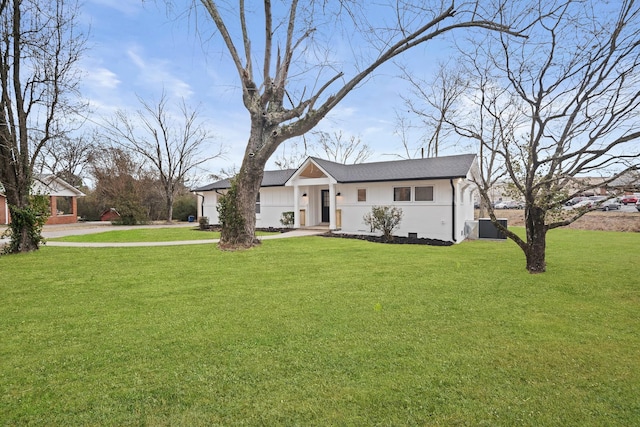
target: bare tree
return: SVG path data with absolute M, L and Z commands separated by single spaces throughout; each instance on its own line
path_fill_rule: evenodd
M 546 272 L 546 234 L 548 230 L 570 224 L 589 210 L 562 210 L 563 203 L 576 195 L 592 188 L 597 184 L 576 185 L 580 176 L 598 174 L 606 178 L 599 185 L 604 185 L 631 171 L 638 170 L 640 154 L 640 120 L 638 115 L 640 99 L 640 10 L 636 1 L 628 0 L 611 3 L 567 0 L 563 2 L 540 3 L 527 13 L 536 13 L 539 18 L 528 30 L 529 39 L 509 39 L 498 35 L 478 43 L 474 53 L 465 57 L 471 71 L 479 77 L 474 80 L 475 92 L 468 97 L 473 109 L 452 120 L 461 134 L 478 141 L 483 157 L 483 176 L 478 183 L 482 198 L 488 203 L 490 189 L 498 179 L 507 179 L 513 192 L 525 201 L 526 238 L 504 228 L 496 221 L 493 209 L 489 212 L 496 225 L 524 251 L 527 271 L 534 273 Z
M 177 192 L 184 185 L 190 171 L 208 161 L 223 155 L 223 150 L 220 146 L 211 154 L 205 155 L 205 150 L 212 150 L 208 144 L 212 138 L 212 134 L 203 125 L 196 110 L 188 108 L 184 101 L 180 104 L 178 117 L 169 111 L 167 98 L 163 93 L 157 104 L 151 104 L 139 98 L 142 108 L 134 114 L 123 110 L 118 111 L 113 118 L 107 120 L 105 137 L 113 144 L 126 148 L 139 155 L 144 162 L 148 162 L 157 174 L 163 189 L 167 214 L 167 222 L 172 222 L 174 198 Z
M 75 66 L 83 49 L 85 38 L 74 29 L 78 4 L 73 0 L 56 0 L 50 1 L 28 0 L 0 0 L 0 91 L 0 181 L 4 186 L 12 220 L 10 252 L 25 252 L 37 250 L 42 240 L 37 216 L 30 209 L 30 193 L 36 160 L 45 146 L 62 135 L 77 107 L 73 101 L 79 79 Z
M 102 149 L 96 152 L 89 166 L 95 182 L 95 189 L 91 195 L 95 200 L 96 215 L 109 208 L 115 208 L 118 212 L 123 223 L 129 225 L 149 222 L 150 214 L 149 199 L 153 198 L 154 188 L 154 178 L 135 157 L 132 151 L 118 147 L 110 147 L 105 142 Z
M 309 132 L 353 90 L 367 79 L 382 65 L 411 49 L 452 30 L 473 27 L 502 31 L 510 31 L 507 26 L 494 22 L 493 12 L 478 4 L 466 3 L 456 10 L 453 1 L 433 1 L 431 5 L 391 1 L 387 4 L 360 2 L 293 1 L 273 6 L 270 0 L 263 0 L 262 25 L 255 23 L 242 0 L 235 7 L 225 1 L 199 0 L 213 21 L 235 66 L 241 86 L 243 103 L 250 115 L 251 127 L 242 165 L 236 178 L 237 196 L 233 203 L 242 220 L 231 225 L 223 224 L 221 246 L 250 246 L 259 243 L 255 237 L 255 203 L 262 180 L 265 164 L 282 142 Z M 361 45 L 352 45 L 354 64 L 340 63 L 329 53 L 332 38 L 343 35 L 345 39 L 357 38 Z M 386 22 L 369 22 L 367 18 L 382 15 L 381 13 L 368 13 L 373 8 L 383 8 L 384 17 L 393 17 Z M 256 55 L 253 48 L 262 43 L 261 55 Z M 323 39 L 327 43 L 324 51 L 316 48 Z M 254 66 L 261 69 L 254 73 Z
M 275 153 L 274 163 L 276 167 L 282 170 L 298 168 L 301 164 L 309 155 L 309 147 L 306 139 L 304 136 L 299 140 L 290 140 L 281 144 L 279 152 Z
M 395 113 L 395 124 L 394 134 L 398 136 L 402 145 L 402 154 L 394 153 L 385 153 L 387 155 L 404 159 L 410 159 L 424 157 L 423 154 L 424 149 L 422 144 L 413 144 L 411 136 L 411 129 L 414 127 L 409 116 L 403 112 L 396 110 Z
M 345 136 L 342 130 L 338 130 L 331 133 L 323 131 L 315 131 L 311 133 L 316 139 L 308 142 L 306 138 L 302 138 L 302 144 L 303 150 L 299 150 L 297 141 L 287 147 L 286 143 L 281 145 L 282 149 L 275 159 L 275 165 L 281 169 L 297 168 L 309 155 L 314 155 L 319 156 L 325 159 L 344 164 L 352 164 L 361 163 L 367 160 L 373 153 L 370 147 L 362 142 L 360 138 L 353 135 L 349 136 Z
M 63 179 L 70 184 L 77 187 L 82 186 L 84 173 L 87 167 L 91 162 L 93 158 L 95 149 L 94 140 L 85 135 L 74 137 L 63 135 L 52 144 L 47 144 L 43 149 L 37 167 L 41 173 L 48 173 L 53 174 Z
M 313 132 L 318 138 L 316 145 L 319 152 L 327 159 L 338 163 L 349 164 L 354 164 L 361 163 L 367 160 L 373 153 L 370 147 L 362 142 L 360 138 L 353 135 L 346 137 L 341 129 L 332 133 L 324 132 Z
M 402 66 L 402 76 L 410 85 L 411 89 L 408 96 L 403 94 L 402 98 L 410 114 L 419 118 L 421 122 L 422 137 L 419 149 L 428 157 L 437 157 L 442 148 L 446 148 L 447 143 L 451 144 L 455 131 L 447 122 L 446 118 L 455 114 L 455 110 L 465 91 L 466 85 L 462 72 L 458 68 L 447 63 L 441 63 L 435 75 L 429 79 L 420 78 L 416 73 Z

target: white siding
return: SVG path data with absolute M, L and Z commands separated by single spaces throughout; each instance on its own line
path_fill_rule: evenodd
M 293 189 L 289 187 L 269 187 L 260 189 L 260 194 L 261 206 L 260 213 L 256 215 L 256 227 L 262 228 L 273 227 L 282 227 L 280 221 L 283 212 L 293 211 L 294 202 L 293 201 Z
M 336 209 L 340 209 L 342 218 L 341 231 L 349 233 L 369 233 L 369 228 L 364 224 L 363 216 L 371 211 L 372 206 L 397 206 L 403 210 L 403 218 L 399 227 L 395 234 L 399 236 L 406 236 L 410 233 L 417 233 L 418 237 L 432 238 L 447 241 L 454 239 L 459 242 L 465 239 L 464 230 L 465 222 L 473 219 L 473 188 L 468 181 L 459 179 L 452 180 L 455 190 L 455 221 L 453 217 L 451 181 L 445 180 L 411 181 L 374 183 L 335 184 L 336 200 Z M 256 227 L 281 227 L 280 219 L 283 212 L 294 211 L 294 188 L 289 187 L 269 187 L 261 189 L 261 211 L 256 218 Z M 321 221 L 321 190 L 328 189 L 328 185 L 299 186 L 299 209 L 306 211 L 306 226 L 318 225 Z M 202 192 L 204 199 L 204 216 L 208 217 L 211 224 L 219 223 L 216 207 L 218 194 L 214 191 Z M 415 187 L 433 186 L 433 201 L 415 201 Z M 411 201 L 397 202 L 393 201 L 394 187 L 411 187 Z M 366 189 L 368 199 L 364 202 L 357 202 L 358 189 Z
M 336 190 L 342 194 L 337 199 L 337 208 L 342 210 L 342 232 L 370 232 L 369 228 L 364 224 L 363 216 L 371 210 L 372 206 L 395 206 L 401 208 L 403 212 L 403 218 L 398 229 L 393 233 L 399 236 L 408 236 L 408 233 L 417 233 L 418 237 L 422 237 L 452 241 L 452 227 L 451 188 L 448 180 L 441 180 L 437 181 L 418 181 L 371 183 L 337 185 Z M 415 187 L 434 186 L 434 200 L 419 202 L 414 201 Z M 411 201 L 399 202 L 393 200 L 394 187 L 411 187 Z M 357 190 L 363 188 L 367 190 L 367 202 L 357 202 Z
M 218 198 L 218 194 L 214 191 L 207 191 L 197 194 L 201 194 L 204 198 L 198 196 L 199 201 L 198 218 L 203 217 L 207 217 L 210 224 L 219 224 L 217 208 Z

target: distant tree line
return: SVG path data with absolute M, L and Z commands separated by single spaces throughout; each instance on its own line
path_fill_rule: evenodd
M 82 190 L 87 196 L 78 199 L 78 214 L 83 220 L 92 221 L 100 220 L 101 214 L 112 208 L 116 209 L 124 222 L 134 224 L 163 220 L 167 220 L 168 210 L 162 182 L 155 171 L 130 152 L 121 148 L 94 143 L 92 138 L 67 139 L 66 146 L 72 148 L 66 154 L 60 150 L 55 157 L 51 156 L 42 159 L 39 172 L 54 174 Z M 196 197 L 190 192 L 188 183 L 184 180 L 177 183 L 172 212 L 172 220 L 185 221 L 191 216 L 197 216 Z

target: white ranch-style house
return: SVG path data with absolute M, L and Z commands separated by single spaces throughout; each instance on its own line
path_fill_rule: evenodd
M 329 229 L 352 234 L 366 234 L 371 231 L 362 218 L 370 212 L 373 206 L 396 206 L 403 210 L 403 218 L 394 235 L 421 237 L 461 243 L 467 237 L 468 229 L 465 224 L 474 219 L 474 192 L 477 188 L 471 179 L 477 171 L 476 154 L 466 154 L 432 158 L 403 160 L 347 165 L 312 157 L 307 158 L 298 169 L 265 171 L 256 207 L 256 228 L 282 227 L 281 220 L 284 212 L 294 212 L 294 228 L 323 226 Z M 217 200 L 230 186 L 230 181 L 226 179 L 192 190 L 200 197 L 199 217 L 208 217 L 210 224 L 218 224 Z

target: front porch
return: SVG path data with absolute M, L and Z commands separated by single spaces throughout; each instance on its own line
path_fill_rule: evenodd
M 322 223 L 317 225 L 311 226 L 302 226 L 298 229 L 304 230 L 313 231 L 325 232 L 329 232 L 330 231 L 329 224 L 327 223 Z
M 285 186 L 293 186 L 294 216 L 294 227 L 299 228 L 320 226 L 328 231 L 340 229 L 341 225 L 341 211 L 337 209 L 337 198 L 341 195 L 336 190 L 337 181 L 329 174 L 313 162 L 309 162 L 290 177 Z

